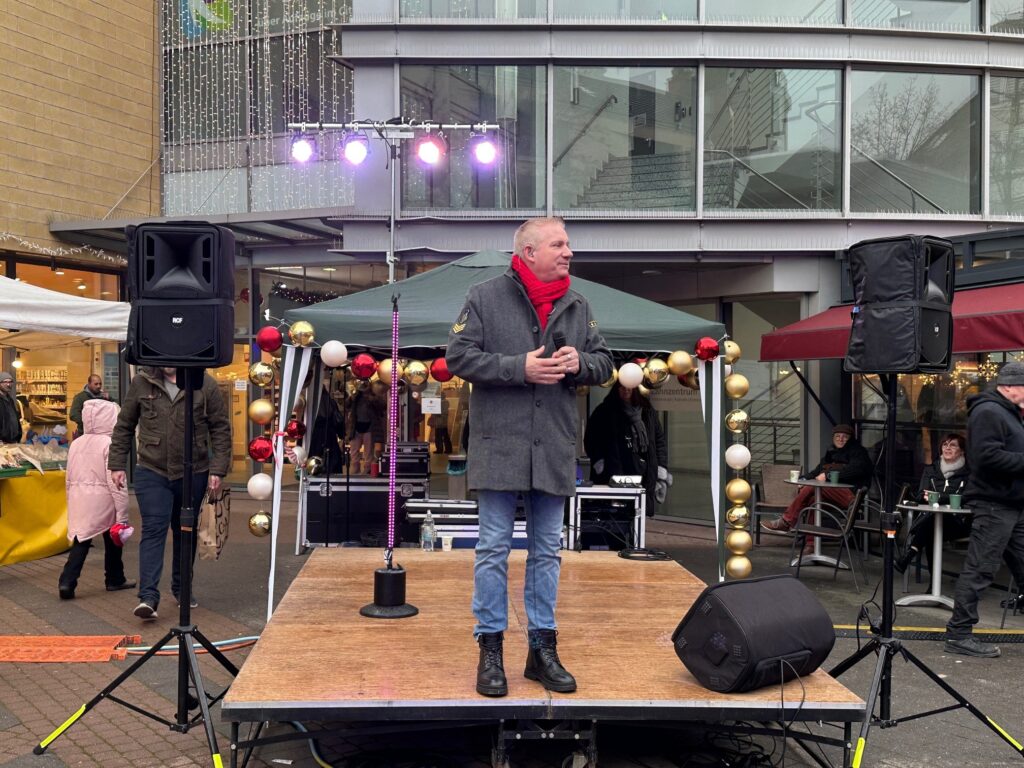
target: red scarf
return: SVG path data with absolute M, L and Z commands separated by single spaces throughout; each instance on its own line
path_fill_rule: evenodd
M 542 329 L 546 328 L 547 322 L 555 301 L 565 295 L 570 285 L 570 278 L 567 277 L 549 282 L 541 281 L 521 259 L 518 255 L 513 255 L 511 265 L 523 283 L 530 301 L 533 305 L 538 315 Z

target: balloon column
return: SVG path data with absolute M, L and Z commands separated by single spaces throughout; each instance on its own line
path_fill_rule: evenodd
M 751 455 L 749 448 L 739 441 L 749 426 L 749 417 L 743 410 L 733 409 L 724 417 L 726 429 L 737 440 L 724 449 L 724 463 L 738 475 L 728 481 L 725 487 L 725 496 L 732 506 L 724 513 L 727 527 L 724 543 L 729 556 L 725 564 L 725 573 L 732 578 L 744 578 L 750 575 L 753 567 L 747 555 L 752 547 L 753 541 L 749 530 L 750 514 L 747 504 L 751 495 L 751 487 L 748 481 L 739 476 L 750 465 Z M 732 373 L 723 380 L 723 388 L 727 397 L 734 401 L 745 397 L 749 390 L 749 381 L 740 373 Z M 741 351 L 739 345 L 728 339 L 722 346 L 721 352 L 725 362 L 731 364 L 740 359 Z
M 264 434 L 257 435 L 248 443 L 248 454 L 253 461 L 260 463 L 279 463 L 284 459 L 277 454 L 285 436 L 291 440 L 300 440 L 306 432 L 306 424 L 300 419 L 284 419 L 290 412 L 293 402 L 274 401 L 281 395 L 282 387 L 268 393 L 264 392 L 248 405 L 249 419 L 267 430 Z M 255 342 L 260 350 L 274 356 L 271 363 L 260 361 L 253 363 L 248 370 L 248 378 L 251 384 L 263 390 L 272 387 L 281 369 L 281 355 L 286 345 L 304 350 L 315 345 L 315 329 L 308 321 L 297 321 L 283 332 L 278 326 L 267 326 L 260 329 L 255 336 Z M 274 515 L 279 512 L 279 494 L 275 495 L 275 478 L 269 474 L 258 472 L 249 479 L 246 489 L 252 498 L 262 501 L 275 497 L 273 512 L 261 510 L 250 517 L 249 528 L 254 535 L 265 536 L 272 532 Z M 344 344 L 336 340 L 330 340 L 323 343 L 320 350 L 321 360 L 329 367 L 339 367 L 348 361 L 348 352 Z M 294 446 L 292 460 L 312 474 L 319 472 L 323 461 L 318 457 L 307 457 L 303 446 Z M 274 421 L 279 417 L 284 426 L 275 430 Z M 304 362 L 299 368 L 299 373 L 304 374 L 307 368 Z M 367 356 L 375 370 L 377 364 Z

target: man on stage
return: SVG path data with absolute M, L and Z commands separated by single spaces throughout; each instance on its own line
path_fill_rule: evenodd
M 507 562 L 511 546 L 517 499 L 521 494 L 526 509 L 528 545 L 524 594 L 530 647 L 524 675 L 553 691 L 574 692 L 577 681 L 562 665 L 557 652 L 555 610 L 561 560 L 559 550 L 566 498 L 575 493 L 578 428 L 576 386 L 600 384 L 612 375 L 612 359 L 584 297 L 570 289 L 569 266 L 573 255 L 562 219 L 540 218 L 526 221 L 516 232 L 511 268 L 502 275 L 469 288 L 466 303 L 449 334 L 446 362 L 450 371 L 473 384 L 470 405 L 473 435 L 468 457 L 468 485 L 479 492 L 479 537 L 475 558 L 473 609 L 477 621 L 474 632 L 481 650 L 475 689 L 484 696 L 504 696 L 508 690 L 503 664 L 503 637 L 508 615 Z
M 1007 548 L 1018 562 L 1024 562 L 1024 426 L 1021 409 L 1024 404 L 1024 363 L 1009 362 L 997 374 L 995 389 L 968 398 L 968 461 L 971 471 L 963 496 L 965 504 L 972 512 L 973 519 L 966 560 L 956 584 L 953 613 L 946 627 L 945 651 L 977 657 L 998 657 L 1001 651 L 997 646 L 982 642 L 973 635 L 972 629 L 979 619 L 977 605 L 981 592 L 991 584 L 1004 552 Z

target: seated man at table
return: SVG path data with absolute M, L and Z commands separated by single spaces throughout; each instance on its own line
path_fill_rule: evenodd
M 847 424 L 837 424 L 832 431 L 832 447 L 827 451 L 819 464 L 800 479 L 811 479 L 823 482 L 828 479 L 828 473 L 838 471 L 838 482 L 858 488 L 868 486 L 873 473 L 873 468 L 868 451 L 855 439 L 853 428 Z M 795 526 L 801 511 L 815 502 L 815 491 L 820 490 L 820 500 L 845 509 L 852 501 L 855 495 L 847 488 L 819 488 L 803 486 L 781 516 L 774 520 L 761 522 L 761 527 L 766 530 L 778 532 L 788 531 Z

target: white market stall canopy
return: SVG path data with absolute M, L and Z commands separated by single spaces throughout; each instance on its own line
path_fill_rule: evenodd
M 91 340 L 125 341 L 130 308 L 128 303 L 93 299 L 61 293 L 0 276 L 0 345 L 12 346 L 22 350 L 29 350 Z M 55 339 L 54 334 L 64 338 Z

